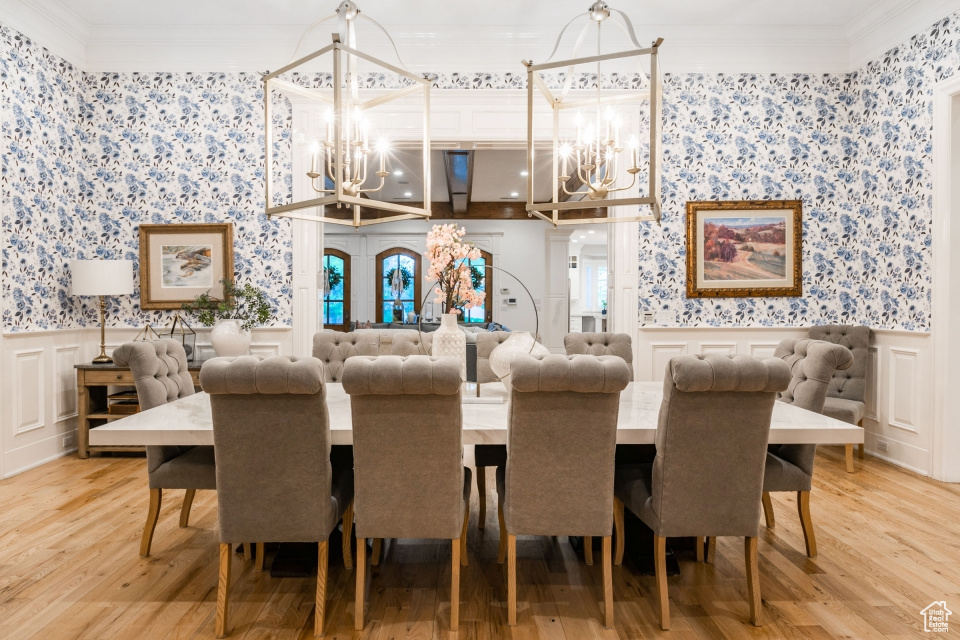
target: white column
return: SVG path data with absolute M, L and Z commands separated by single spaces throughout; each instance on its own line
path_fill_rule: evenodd
M 312 336 L 322 328 L 319 313 L 319 293 L 323 289 L 317 285 L 322 276 L 323 223 L 292 219 L 291 226 L 293 244 L 292 291 L 293 355 L 308 356 L 312 354 Z M 302 200 L 313 198 L 314 194 L 305 173 L 310 165 L 310 140 L 320 135 L 316 125 L 321 121 L 322 113 L 316 105 L 294 103 L 293 108 L 293 120 L 295 133 L 292 150 L 293 189 L 297 199 Z
M 540 332 L 543 344 L 553 353 L 565 353 L 563 338 L 568 331 L 569 317 L 569 278 L 568 261 L 569 243 L 573 232 L 569 230 L 548 228 L 545 232 L 546 240 L 546 266 L 545 299 L 540 312 Z
M 631 337 L 634 351 L 633 362 L 638 364 L 639 310 L 638 306 L 639 298 L 638 287 L 640 274 L 638 270 L 639 260 L 639 224 L 655 225 L 655 222 L 625 222 L 608 224 L 608 321 L 607 332 L 625 333 Z M 625 207 L 610 207 L 612 217 L 621 217 L 636 216 L 638 212 L 637 206 Z M 613 195 L 626 197 L 626 192 L 620 192 Z

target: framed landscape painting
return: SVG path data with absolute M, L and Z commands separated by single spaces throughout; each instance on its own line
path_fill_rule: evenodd
M 140 305 L 142 309 L 179 309 L 183 303 L 192 301 L 197 295 L 208 292 L 213 297 L 222 299 L 224 294 L 221 279 L 233 279 L 232 223 L 219 224 L 144 224 L 140 226 L 140 268 L 141 290 Z
M 773 297 L 802 295 L 802 201 L 697 201 L 687 203 L 687 297 Z

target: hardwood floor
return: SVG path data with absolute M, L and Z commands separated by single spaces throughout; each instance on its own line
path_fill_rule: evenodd
M 485 530 L 477 530 L 474 501 L 468 541 L 469 565 L 461 570 L 460 633 L 449 632 L 450 541 L 395 541 L 385 545 L 385 558 L 372 572 L 366 627 L 353 632 L 354 572 L 344 569 L 338 553 L 331 553 L 327 595 L 327 638 L 395 639 L 466 638 L 580 639 L 593 638 L 924 638 L 919 611 L 936 599 L 959 611 L 960 604 L 960 486 L 937 483 L 869 457 L 858 463 L 857 474 L 846 474 L 842 447 L 820 451 L 811 505 L 820 556 L 808 560 L 794 498 L 786 494 L 772 495 L 778 517 L 774 531 L 761 526 L 759 572 L 764 608 L 762 629 L 750 626 L 742 539 L 718 539 L 715 565 L 695 564 L 693 551 L 679 556 L 683 575 L 669 579 L 672 631 L 661 633 L 655 608 L 655 578 L 637 575 L 629 564 L 613 568 L 615 630 L 603 629 L 601 562 L 588 567 L 564 539 L 518 538 L 518 627 L 507 627 L 505 571 L 496 562 L 499 536 L 496 509 L 488 509 Z M 138 551 L 148 500 L 144 459 L 95 458 L 84 461 L 70 456 L 0 483 L 0 639 L 213 639 L 218 569 L 215 493 L 197 492 L 189 529 L 178 528 L 182 491 L 165 496 L 150 558 L 139 558 Z M 312 638 L 315 578 L 274 579 L 234 553 L 228 637 L 237 639 Z M 497 504 L 490 473 L 489 503 Z M 960 612 L 951 621 L 960 630 Z

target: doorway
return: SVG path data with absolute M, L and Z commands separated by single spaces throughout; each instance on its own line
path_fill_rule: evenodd
M 572 333 L 608 332 L 608 298 L 610 279 L 608 260 L 608 242 L 606 225 L 586 225 L 582 227 L 573 227 L 568 246 L 569 315 L 568 322 L 568 331 Z

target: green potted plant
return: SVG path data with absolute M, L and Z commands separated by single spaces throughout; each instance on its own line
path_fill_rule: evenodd
M 223 279 L 224 297 L 220 299 L 210 296 L 208 292 L 197 296 L 193 302 L 181 305 L 184 311 L 193 314 L 201 325 L 214 328 L 211 332 L 211 342 L 218 356 L 238 356 L 247 354 L 251 341 L 251 329 L 268 321 L 271 316 L 271 308 L 264 293 L 259 289 L 249 284 L 237 287 L 227 279 Z

